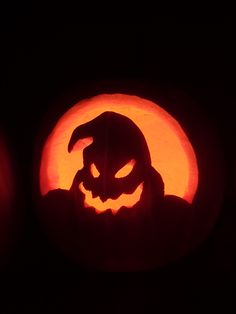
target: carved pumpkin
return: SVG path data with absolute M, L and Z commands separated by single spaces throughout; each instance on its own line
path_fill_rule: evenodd
M 0 263 L 3 263 L 7 256 L 7 251 L 9 248 L 10 243 L 9 243 L 12 225 L 12 209 L 14 196 L 13 189 L 14 191 L 13 184 L 13 178 L 10 157 L 4 138 L 0 135 Z
M 87 267 L 109 270 L 134 270 L 147 269 L 166 264 L 187 253 L 192 247 L 192 239 L 195 228 L 196 210 L 193 200 L 198 187 L 198 168 L 196 156 L 188 138 L 176 120 L 159 106 L 147 100 L 134 96 L 114 94 L 97 96 L 80 102 L 70 109 L 58 122 L 45 144 L 42 154 L 40 170 L 40 185 L 42 200 L 40 208 L 47 230 L 61 248 L 81 264 Z
M 91 138 L 85 138 L 78 142 L 75 146 L 72 154 L 69 153 L 67 147 L 72 133 L 77 126 L 84 124 L 92 120 L 104 112 L 109 111 L 115 112 L 128 118 L 133 121 L 143 134 L 147 143 L 152 165 L 161 175 L 165 184 L 165 193 L 175 195 L 185 199 L 189 202 L 192 202 L 198 186 L 198 169 L 196 157 L 192 146 L 187 136 L 177 121 L 163 109 L 154 102 L 135 96 L 119 94 L 101 95 L 81 101 L 68 110 L 60 119 L 47 139 L 43 149 L 40 168 L 40 186 L 41 194 L 44 195 L 49 191 L 58 188 L 69 190 L 74 177 L 77 171 L 83 167 L 83 148 L 91 143 Z

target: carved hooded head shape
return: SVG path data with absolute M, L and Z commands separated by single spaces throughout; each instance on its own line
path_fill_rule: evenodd
M 92 138 L 92 144 L 86 147 L 83 152 L 83 161 L 84 165 L 82 170 L 78 171 L 73 182 L 72 189 L 79 189 L 85 195 L 85 207 L 94 207 L 97 212 L 105 211 L 107 209 L 111 209 L 115 214 L 122 206 L 131 207 L 139 201 L 143 190 L 143 183 L 151 166 L 150 156 L 146 141 L 140 129 L 129 118 L 117 113 L 106 111 L 94 119 L 76 128 L 71 137 L 68 147 L 68 151 L 71 152 L 76 142 L 85 138 Z

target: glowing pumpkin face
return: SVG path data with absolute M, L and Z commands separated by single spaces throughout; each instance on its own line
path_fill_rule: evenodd
M 127 208 L 133 207 L 140 200 L 143 189 L 143 183 L 140 183 L 139 185 L 132 194 L 124 193 L 116 199 L 109 198 L 107 199 L 103 196 L 96 196 L 97 193 L 92 190 L 92 191 L 85 188 L 82 181 L 79 185 L 80 191 L 85 195 L 84 206 L 87 207 L 93 207 L 97 213 L 99 213 L 110 209 L 114 214 L 123 206 Z M 135 162 L 136 161 L 132 160 L 123 167 L 115 174 L 114 178 L 109 178 L 108 185 L 112 184 L 114 185 L 118 185 L 120 180 L 116 180 L 116 178 L 123 178 L 127 176 L 132 170 Z M 105 175 L 100 174 L 93 162 L 90 169 L 92 176 L 96 181 L 96 186 L 101 186 L 103 182 L 107 180 Z
M 72 154 L 68 153 L 67 146 L 72 133 L 75 128 L 92 120 L 106 111 L 111 111 L 127 117 L 139 128 L 145 138 L 150 154 L 151 164 L 160 175 L 165 183 L 165 194 L 171 194 L 182 198 L 191 203 L 193 201 L 198 185 L 198 167 L 196 157 L 192 146 L 187 136 L 179 124 L 173 117 L 157 104 L 149 100 L 135 96 L 120 94 L 102 94 L 79 102 L 66 112 L 56 124 L 46 142 L 43 149 L 40 168 L 40 187 L 41 195 L 45 195 L 51 190 L 59 188 L 69 190 L 74 177 L 77 171 L 83 167 L 83 148 L 91 143 L 91 138 L 85 137 L 76 143 Z
M 193 218 L 201 215 L 205 209 L 201 206 L 195 207 L 195 196 L 198 186 L 198 167 L 195 153 L 188 138 L 176 120 L 160 107 L 150 101 L 134 96 L 115 94 L 113 95 L 100 95 L 80 102 L 70 109 L 58 122 L 47 140 L 43 149 L 40 170 L 40 187 L 42 198 L 41 212 L 44 216 L 49 231 L 54 239 L 66 252 L 80 263 L 97 268 L 116 270 L 124 269 L 139 270 L 166 264 L 189 251 L 194 240 L 198 241 L 199 237 L 198 219 Z
M 87 208 L 89 207 L 94 208 L 97 213 L 103 212 L 110 209 L 114 215 L 122 208 L 131 208 L 137 205 L 141 199 L 147 174 L 151 166 L 149 151 L 142 133 L 136 125 L 129 118 L 113 112 L 105 112 L 89 122 L 76 128 L 73 133 L 68 146 L 69 152 L 71 152 L 76 142 L 86 137 L 90 138 L 90 145 L 85 148 L 83 154 L 84 167 L 76 175 L 71 189 L 77 193 L 78 189 L 83 196 L 83 205 Z M 163 183 L 158 173 L 156 173 L 162 186 L 160 189 L 163 193 Z

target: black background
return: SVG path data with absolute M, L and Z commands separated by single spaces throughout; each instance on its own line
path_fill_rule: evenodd
M 235 59 L 233 21 L 231 16 L 221 16 L 215 19 L 205 18 L 201 20 L 196 18 L 183 19 L 175 16 L 158 16 L 147 23 L 92 23 L 93 17 L 89 15 L 87 23 L 79 23 L 81 15 L 80 11 L 73 15 L 62 11 L 59 15 L 52 11 L 20 7 L 2 10 L 1 41 L 1 108 L 0 123 L 8 141 L 16 177 L 17 195 L 16 216 L 19 223 L 12 235 L 15 245 L 8 263 L 1 268 L 1 295 L 0 310 L 4 313 L 53 313 L 104 312 L 147 313 L 158 310 L 195 312 L 219 309 L 227 314 L 232 311 L 232 288 L 235 278 L 235 265 L 232 258 L 235 253 L 235 138 L 234 106 L 235 102 Z M 145 274 L 100 274 L 83 272 L 64 257 L 50 244 L 43 232 L 34 211 L 35 201 L 33 196 L 35 143 L 49 108 L 63 94 L 85 82 L 88 86 L 99 80 L 105 82 L 116 80 L 153 81 L 157 84 L 165 84 L 181 90 L 191 97 L 207 115 L 215 126 L 222 144 L 227 172 L 227 187 L 221 213 L 216 225 L 207 241 L 192 254 L 174 265 Z

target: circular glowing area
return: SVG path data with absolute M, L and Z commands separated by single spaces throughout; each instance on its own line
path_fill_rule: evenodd
M 47 139 L 42 152 L 40 171 L 40 186 L 41 194 L 44 195 L 49 191 L 59 188 L 69 190 L 75 175 L 79 169 L 83 169 L 83 149 L 89 144 L 88 139 L 82 140 L 77 143 L 71 153 L 68 152 L 68 144 L 75 128 L 92 120 L 101 114 L 106 111 L 112 111 L 124 115 L 133 121 L 139 128 L 142 132 L 146 140 L 150 153 L 152 166 L 161 174 L 165 187 L 165 195 L 175 195 L 180 197 L 191 203 L 197 190 L 198 182 L 198 170 L 196 157 L 192 146 L 187 136 L 179 124 L 173 117 L 157 104 L 151 101 L 135 96 L 120 94 L 102 94 L 89 99 L 82 100 L 76 104 L 61 117 Z

